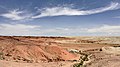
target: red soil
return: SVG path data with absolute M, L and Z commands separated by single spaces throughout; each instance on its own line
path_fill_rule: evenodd
M 48 61 L 46 62 L 59 61 L 74 60 L 76 60 L 76 57 L 78 60 L 77 55 L 70 53 L 65 49 L 57 45 L 57 43 L 53 43 L 51 42 L 55 40 L 51 38 L 51 40 L 49 37 L 47 41 L 47 38 L 33 38 L 17 37 L 0 37 L 0 52 L 4 53 L 3 54 L 2 56 L 4 60 L 14 61 L 23 62 L 23 61 L 26 62 L 35 62 Z

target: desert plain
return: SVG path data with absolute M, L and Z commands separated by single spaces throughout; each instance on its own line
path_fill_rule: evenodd
M 120 37 L 118 36 L 85 36 L 67 37 L 53 37 L 35 36 L 0 36 L 0 67 L 119 67 L 120 65 Z

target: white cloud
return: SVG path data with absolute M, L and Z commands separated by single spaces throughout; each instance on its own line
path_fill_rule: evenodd
M 47 36 L 52 35 L 58 35 L 58 36 L 62 35 L 66 36 L 64 35 L 68 36 L 67 35 L 69 36 L 70 35 L 74 36 L 79 35 L 114 35 L 112 36 L 116 35 L 119 35 L 120 33 L 120 25 L 116 26 L 106 25 L 100 27 L 88 28 L 83 28 L 79 27 L 73 28 L 74 27 L 64 28 L 59 28 L 61 27 L 57 28 L 41 28 L 41 26 L 35 25 L 18 24 L 0 24 L 0 35 L 35 35 L 33 36 L 38 35 L 38 36 L 43 35 L 49 35 Z
M 3 35 L 30 35 L 35 33 L 33 32 L 41 26 L 30 25 L 20 24 L 0 24 L 0 34 Z
M 120 16 L 115 16 L 117 17 L 112 17 L 115 18 L 120 18 Z
M 40 30 L 44 36 L 44 34 L 51 35 L 74 35 L 75 36 L 76 34 L 80 34 L 79 35 L 83 33 L 87 33 L 85 31 L 87 30 L 84 28 L 74 28 L 70 27 L 72 28 L 52 28 Z
M 46 29 L 40 31 L 44 34 L 49 34 L 54 35 L 52 34 L 59 35 L 73 35 L 71 36 L 80 35 L 106 35 L 104 36 L 110 35 L 114 36 L 115 35 L 119 35 L 120 33 L 120 25 L 116 26 L 106 25 L 105 25 L 98 27 L 99 26 L 92 28 L 93 27 L 89 28 L 80 28 L 82 27 L 74 28 L 70 27 L 72 28 L 60 28 Z
M 60 7 L 46 8 L 42 9 L 44 10 L 38 9 L 38 7 L 36 7 L 34 8 L 39 10 L 38 11 L 33 13 L 34 12 L 30 13 L 28 11 L 24 12 L 26 11 L 21 11 L 18 9 L 11 10 L 6 13 L 1 14 L 0 16 L 5 17 L 3 18 L 7 18 L 13 20 L 24 20 L 28 19 L 26 20 L 30 19 L 29 20 L 37 18 L 45 17 L 50 16 L 59 16 L 64 15 L 68 16 L 81 15 L 87 15 L 99 13 L 111 10 L 115 10 L 120 8 L 120 4 L 118 3 L 116 3 L 112 2 L 112 3 L 104 7 L 96 8 L 97 9 L 85 10 L 74 9 L 69 7 L 63 6 L 65 7 Z M 41 14 L 36 13 L 38 12 Z M 34 15 L 37 14 L 39 15 Z
M 41 36 L 39 35 L 49 35 L 47 36 L 52 35 L 69 35 L 74 34 L 75 36 L 75 33 L 80 33 L 84 31 L 82 30 L 78 28 L 79 29 L 67 28 L 41 28 L 41 26 L 33 25 L 19 24 L 0 24 L 0 35 L 30 35 L 28 36 L 32 35 L 36 36 L 35 35 Z
M 31 14 L 27 15 L 29 14 L 24 13 L 24 11 L 19 11 L 19 9 L 15 9 L 15 10 L 10 11 L 7 13 L 1 14 L 0 16 L 11 19 L 12 20 L 22 20 L 27 19 L 31 17 Z
M 120 25 L 116 26 L 105 25 L 100 27 L 88 29 L 87 32 L 94 33 L 120 33 Z
M 111 10 L 115 10 L 120 8 L 120 4 L 118 3 L 116 3 L 112 2 L 111 4 L 104 7 L 94 9 L 90 10 L 82 10 L 74 9 L 67 7 L 59 7 L 47 8 L 43 9 L 45 10 L 40 11 L 40 14 L 32 17 L 33 18 L 38 18 L 50 16 L 56 16 L 65 15 L 69 16 L 74 15 L 87 15 L 99 13 Z

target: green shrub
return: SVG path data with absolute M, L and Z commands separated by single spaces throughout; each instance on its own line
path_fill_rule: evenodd
M 0 52 L 0 60 L 1 60 L 5 59 L 3 57 L 3 52 Z
M 3 52 L 0 52 L 0 55 L 3 55 Z

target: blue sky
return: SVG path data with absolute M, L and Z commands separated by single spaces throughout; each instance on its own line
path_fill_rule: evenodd
M 18 36 L 22 35 L 23 36 L 27 35 L 30 36 L 30 35 L 35 36 L 119 36 L 120 34 L 120 0 L 18 0 L 0 0 L 0 35 L 14 35 Z

